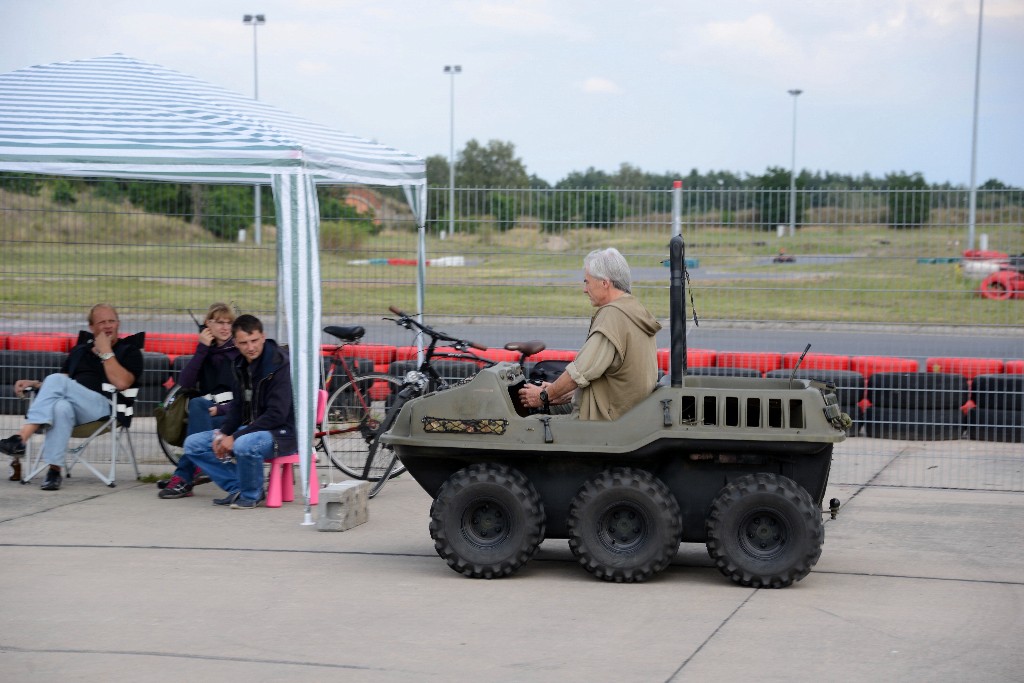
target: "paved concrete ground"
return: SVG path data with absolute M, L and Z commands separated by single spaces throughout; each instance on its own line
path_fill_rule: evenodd
M 514 577 L 492 581 L 464 579 L 435 555 L 427 530 L 429 499 L 406 474 L 370 503 L 370 522 L 344 533 L 326 533 L 302 525 L 301 506 L 238 512 L 209 505 L 219 490 L 204 485 L 191 500 L 159 501 L 155 486 L 125 479 L 113 490 L 88 477 L 73 478 L 56 494 L 0 480 L 0 554 L 6 577 L 0 590 L 0 679 L 7 681 L 217 680 L 490 681 L 1023 681 L 1024 668 L 1024 494 L 975 490 L 834 486 L 827 492 L 845 503 L 837 520 L 826 522 L 826 542 L 819 564 L 807 578 L 787 590 L 755 590 L 734 586 L 713 568 L 702 545 L 684 544 L 669 570 L 643 585 L 614 585 L 595 580 L 575 563 L 565 541 L 546 541 L 535 559 Z

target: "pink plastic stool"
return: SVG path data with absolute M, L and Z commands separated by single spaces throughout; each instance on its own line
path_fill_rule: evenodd
M 289 502 L 294 501 L 294 490 L 293 467 L 300 465 L 298 453 L 289 455 L 276 457 L 268 461 L 270 466 L 268 489 L 266 503 L 266 507 L 271 508 L 281 507 L 282 501 Z M 310 475 L 310 505 L 317 505 L 319 487 L 316 477 L 315 469 L 311 468 Z
M 271 508 L 281 507 L 282 501 L 289 502 L 294 501 L 294 482 L 293 467 L 299 465 L 299 459 L 298 452 L 294 454 L 273 458 L 268 461 L 270 465 L 266 507 Z M 315 471 L 316 455 L 314 451 L 311 458 L 310 479 L 310 505 L 317 505 L 319 486 Z M 326 390 L 320 389 L 317 394 L 316 424 L 318 428 L 323 422 L 328 395 Z

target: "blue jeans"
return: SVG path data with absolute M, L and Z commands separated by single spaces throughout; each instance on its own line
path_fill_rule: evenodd
M 226 415 L 213 416 L 209 415 L 209 408 L 214 404 L 208 399 L 197 396 L 189 400 L 188 408 L 189 414 L 187 435 L 199 433 L 216 429 L 225 421 Z M 183 454 L 179 459 L 174 475 L 189 483 L 193 482 L 196 466 L 187 455 Z
M 214 454 L 212 445 L 214 431 L 207 431 L 188 436 L 184 443 L 184 456 L 201 469 L 222 489 L 228 493 L 240 492 L 242 498 L 249 500 L 257 500 L 263 497 L 263 460 L 276 456 L 271 432 L 264 431 L 249 433 L 241 436 L 235 440 L 233 451 L 236 463 L 222 461 Z M 191 482 L 191 472 L 186 480 Z
M 86 388 L 66 375 L 60 374 L 51 374 L 45 378 L 26 415 L 26 423 L 50 426 L 46 434 L 42 451 L 42 457 L 45 462 L 52 465 L 63 465 L 65 461 L 65 454 L 74 426 L 106 418 L 110 415 L 110 404 L 109 397 Z
M 188 412 L 189 410 L 187 435 L 216 429 L 224 422 L 226 415 L 211 416 L 209 412 L 209 408 L 214 405 L 211 400 L 201 397 L 195 397 L 189 400 Z

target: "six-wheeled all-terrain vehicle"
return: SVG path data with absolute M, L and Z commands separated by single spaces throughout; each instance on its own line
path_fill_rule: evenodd
M 667 567 L 682 542 L 703 542 L 719 570 L 736 583 L 756 587 L 784 587 L 806 576 L 819 558 L 823 541 L 822 506 L 834 444 L 843 440 L 850 419 L 839 410 L 834 387 L 814 380 L 687 376 L 685 370 L 684 245 L 677 235 L 670 244 L 672 356 L 669 381 L 616 421 L 581 421 L 570 416 L 528 414 L 516 396 L 525 379 L 520 365 L 504 362 L 483 370 L 462 384 L 409 401 L 382 441 L 392 446 L 416 481 L 433 497 L 429 527 L 437 552 L 453 569 L 471 577 L 492 578 L 510 575 L 528 561 L 545 538 L 566 538 L 579 563 L 598 578 L 619 582 L 643 581 Z

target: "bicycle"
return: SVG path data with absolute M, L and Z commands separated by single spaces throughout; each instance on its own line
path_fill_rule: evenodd
M 324 373 L 323 387 L 329 391 L 336 386 L 327 403 L 323 422 L 314 434 L 316 448 L 325 453 L 333 465 L 351 478 L 376 480 L 380 473 L 374 470 L 366 470 L 365 465 L 369 452 L 369 446 L 386 414 L 388 399 L 401 389 L 402 383 L 390 375 L 374 372 L 363 372 L 358 362 L 353 366 L 354 358 L 347 358 L 343 352 L 345 346 L 359 342 L 366 332 L 362 326 L 343 327 L 329 326 L 323 330 L 341 341 L 331 353 L 329 366 Z M 404 467 L 389 475 L 396 476 L 404 471 Z
M 405 328 L 427 336 L 430 340 L 417 370 L 407 373 L 398 392 L 390 392 L 384 417 L 367 442 L 368 450 L 361 477 L 375 482 L 368 495 L 371 499 L 380 492 L 387 481 L 406 469 L 393 449 L 381 444 L 380 436 L 389 430 L 403 407 L 408 401 L 433 391 L 443 391 L 451 386 L 435 367 L 434 362 L 440 359 L 450 359 L 475 363 L 477 368 L 494 366 L 498 361 L 476 355 L 471 349 L 488 351 L 486 346 L 447 335 L 419 322 L 415 318 L 390 305 L 389 310 L 399 318 L 386 318 Z M 544 351 L 545 345 L 541 341 L 509 342 L 504 346 L 505 350 L 520 353 L 519 362 L 522 366 L 528 356 Z M 439 342 L 448 342 L 454 352 L 437 350 Z M 459 381 L 468 381 L 471 376 Z

